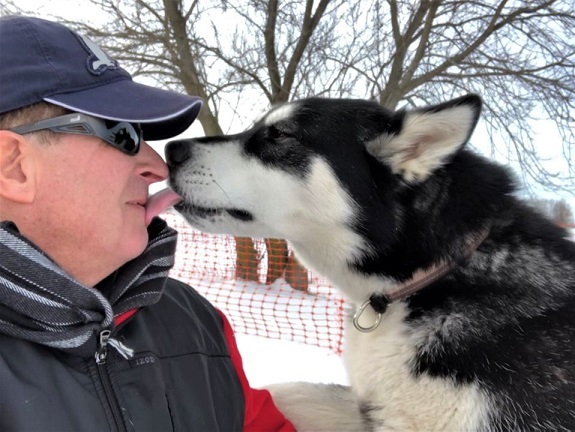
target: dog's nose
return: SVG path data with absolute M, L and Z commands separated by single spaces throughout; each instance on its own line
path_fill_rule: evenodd
M 191 157 L 191 147 L 190 143 L 186 140 L 177 140 L 170 142 L 166 145 L 165 150 L 166 161 L 169 166 L 173 166 L 181 164 Z

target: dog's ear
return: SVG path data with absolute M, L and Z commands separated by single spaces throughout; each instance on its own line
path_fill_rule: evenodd
M 367 144 L 367 149 L 374 157 L 390 166 L 394 173 L 402 176 L 406 182 L 414 182 L 423 181 L 432 174 L 434 170 L 445 164 L 453 154 L 459 150 L 468 140 L 477 122 L 481 108 L 481 99 L 476 95 L 468 95 L 442 104 L 411 111 L 400 111 L 395 114 L 402 117 L 399 130 L 393 133 L 386 132 Z

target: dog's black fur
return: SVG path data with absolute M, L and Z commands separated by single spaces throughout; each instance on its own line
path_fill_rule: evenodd
M 275 392 L 278 403 L 302 430 L 327 430 L 334 425 L 353 430 L 361 425 L 366 430 L 452 428 L 486 430 L 575 430 L 575 243 L 567 239 L 567 233 L 514 196 L 514 182 L 508 170 L 464 148 L 478 119 L 481 105 L 479 97 L 472 95 L 413 111 L 389 112 L 374 102 L 312 98 L 294 102 L 271 112 L 249 130 L 239 135 L 173 142 L 166 149 L 171 185 L 184 199 L 177 209 L 195 226 L 208 231 L 239 235 L 284 237 L 291 242 L 300 259 L 329 278 L 358 306 L 373 294 L 385 294 L 397 284 L 409 280 L 415 271 L 443 261 L 456 263 L 452 272 L 405 300 L 390 305 L 375 333 L 366 335 L 350 327 L 347 331 L 351 388 L 340 404 L 315 400 L 319 386 L 308 392 L 286 387 Z M 258 167 L 262 176 L 279 176 L 292 194 L 302 185 L 313 196 L 318 165 L 327 166 L 330 179 L 347 202 L 341 212 L 353 217 L 324 215 L 284 200 L 286 220 L 266 220 L 266 204 L 261 202 L 282 192 L 227 180 L 221 164 Z M 469 238 L 488 226 L 489 234 L 468 261 L 460 261 Z M 394 377 L 410 383 L 403 395 L 387 394 L 385 383 Z M 395 364 L 386 348 L 391 343 L 405 348 L 410 357 Z M 428 400 L 432 410 L 427 425 L 418 405 L 406 405 Z M 330 195 L 317 200 L 327 209 L 343 207 Z M 332 239 L 316 233 L 324 217 Z M 331 412 L 336 420 L 313 414 L 314 409 Z M 197 172 L 210 177 L 211 186 L 197 180 Z M 352 246 L 336 243 L 345 236 L 355 239 Z M 337 249 L 333 256 L 320 257 L 317 251 Z M 473 401 L 461 406 L 448 405 L 459 398 Z M 345 426 L 342 416 L 358 417 Z M 342 404 L 353 408 L 345 415 Z M 460 396 L 462 388 L 474 392 Z M 309 220 L 310 231 L 301 230 Z M 373 365 L 375 373 L 365 371 Z

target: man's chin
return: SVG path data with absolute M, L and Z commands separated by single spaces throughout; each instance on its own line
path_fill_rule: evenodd
M 142 228 L 140 229 L 129 238 L 126 237 L 124 242 L 122 242 L 119 246 L 124 252 L 125 261 L 122 265 L 136 258 L 142 254 L 146 248 L 149 240 L 148 233 L 146 226 L 142 225 Z

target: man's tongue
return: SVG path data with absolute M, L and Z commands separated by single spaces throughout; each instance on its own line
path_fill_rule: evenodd
M 148 225 L 155 216 L 157 216 L 172 206 L 180 202 L 182 198 L 172 190 L 169 188 L 160 191 L 149 197 L 145 206 L 146 210 L 146 225 Z

